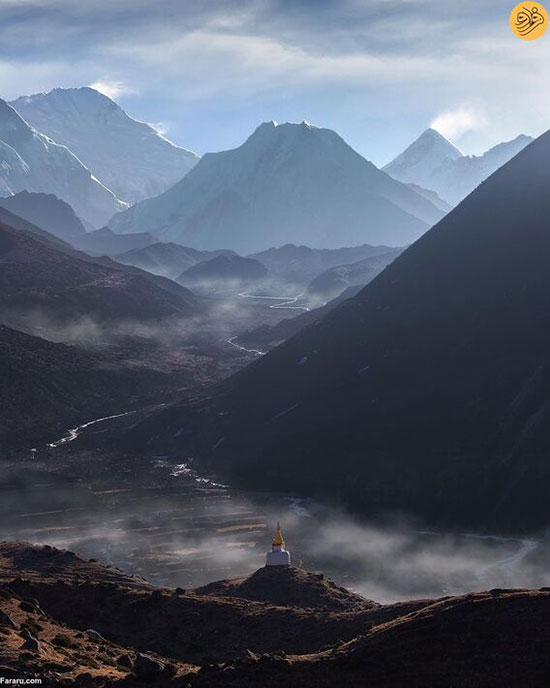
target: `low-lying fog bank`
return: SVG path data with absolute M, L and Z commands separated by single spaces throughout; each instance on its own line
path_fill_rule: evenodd
M 386 602 L 410 598 L 429 597 L 500 587 L 541 587 L 549 584 L 550 543 L 538 537 L 520 539 L 469 534 L 447 534 L 428 532 L 419 525 L 397 520 L 386 526 L 367 524 L 333 508 L 284 495 L 246 494 L 210 482 L 194 474 L 186 465 L 170 466 L 162 456 L 137 462 L 133 457 L 120 458 L 115 462 L 94 452 L 61 448 L 37 451 L 28 459 L 23 474 L 5 465 L 0 468 L 0 540 L 21 540 L 70 549 L 81 555 L 106 561 L 158 584 L 186 587 L 197 586 L 211 581 L 248 574 L 263 565 L 275 522 L 280 520 L 295 565 L 324 572 L 327 576 L 371 599 Z M 62 452 L 67 464 L 61 471 L 49 471 Z

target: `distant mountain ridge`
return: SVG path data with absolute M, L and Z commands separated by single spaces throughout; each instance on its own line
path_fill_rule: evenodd
M 252 258 L 244 258 L 235 254 L 223 253 L 205 261 L 201 261 L 184 271 L 177 279 L 179 283 L 190 286 L 197 285 L 228 284 L 243 285 L 260 281 L 268 276 L 268 269 L 259 261 Z
M 126 234 L 124 235 L 116 234 L 106 227 L 88 232 L 71 238 L 71 242 L 73 246 L 90 254 L 96 256 L 101 255 L 114 256 L 131 250 L 144 248 L 156 243 L 156 239 L 152 234 L 146 233 Z
M 199 161 L 199 156 L 174 144 L 162 136 L 150 125 L 132 118 L 110 98 L 90 87 L 66 89 L 57 88 L 49 92 L 20 97 L 11 104 L 32 126 L 69 148 L 92 172 L 103 183 L 123 200 L 132 203 L 160 194 L 183 177 Z
M 95 226 L 100 226 L 106 223 L 113 214 L 127 207 L 113 192 L 100 183 L 71 151 L 33 128 L 9 105 L 0 99 L 0 195 L 9 196 L 24 190 L 52 194 L 70 204 L 78 216 Z
M 241 254 L 249 254 L 287 243 L 301 243 L 314 248 L 337 248 L 367 243 L 406 244 L 418 237 L 444 214 L 427 199 L 396 181 L 359 155 L 335 132 L 307 124 L 265 122 L 237 149 L 205 155 L 190 173 L 160 196 L 142 202 L 113 218 L 108 226 L 119 233 L 151 231 L 164 241 L 172 241 L 199 249 L 231 248 Z
M 164 243 L 155 242 L 147 246 L 136 248 L 114 256 L 115 260 L 126 265 L 133 265 L 149 272 L 164 276 L 170 279 L 176 279 L 187 270 L 198 263 L 203 262 L 222 254 L 232 254 L 230 250 L 209 251 L 200 251 L 170 242 Z M 122 240 L 134 235 L 113 235 Z
M 307 295 L 319 297 L 325 300 L 334 299 L 350 287 L 359 285 L 363 286 L 369 283 L 400 255 L 404 249 L 398 248 L 382 254 L 371 256 L 350 264 L 335 266 L 320 274 L 308 284 Z
M 522 135 L 511 141 L 502 143 L 490 149 L 483 156 L 466 156 L 451 142 L 436 130 L 429 128 L 401 154 L 382 169 L 400 182 L 416 185 L 435 192 L 443 199 L 452 205 L 456 205 L 484 180 L 534 140 L 530 137 Z
M 271 273 L 290 282 L 305 284 L 322 272 L 335 266 L 355 262 L 364 258 L 383 254 L 392 251 L 391 247 L 365 245 L 356 247 L 337 249 L 313 249 L 306 246 L 297 246 L 293 244 L 287 244 L 278 248 L 271 248 L 255 254 L 250 254 L 245 257 L 257 260 L 268 268 Z M 208 260 L 221 254 L 232 255 L 232 250 L 222 249 L 214 251 L 202 251 L 170 242 L 164 243 L 156 242 L 149 245 L 133 249 L 118 255 L 110 254 L 119 262 L 136 266 L 156 274 L 163 275 L 171 279 L 176 279 L 186 270 L 196 264 Z M 123 240 L 140 235 L 123 234 L 112 236 Z
M 248 257 L 257 259 L 267 267 L 270 271 L 291 281 L 306 282 L 312 279 L 324 271 L 340 265 L 354 263 L 360 260 L 389 252 L 393 248 L 382 245 L 374 246 L 367 244 L 354 247 L 347 247 L 335 249 L 317 249 L 306 246 L 300 246 L 291 243 L 275 248 L 271 248 L 261 252 L 249 255 Z

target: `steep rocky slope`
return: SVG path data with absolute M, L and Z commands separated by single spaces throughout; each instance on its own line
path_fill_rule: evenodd
M 99 356 L 75 347 L 48 341 L 0 325 L 0 448 L 6 450 L 11 447 L 25 446 L 30 447 L 40 442 L 50 441 L 63 434 L 66 429 L 93 418 L 105 416 L 126 411 L 135 404 L 137 398 L 145 399 L 159 383 L 158 376 L 142 371 L 139 375 L 134 371 L 116 367 Z
M 223 668 L 211 668 L 200 673 L 192 686 L 214 688 L 233 684 L 243 688 L 288 685 L 294 688 L 331 688 L 337 685 L 349 685 L 367 688 L 399 688 L 403 686 L 443 688 L 453 684 L 470 688 L 544 686 L 550 673 L 550 661 L 544 649 L 550 635 L 548 618 L 550 595 L 547 591 L 497 591 L 478 593 L 436 602 L 422 609 L 389 622 L 375 625 L 356 639 L 337 648 L 304 656 L 282 656 L 256 657 L 254 661 L 235 662 Z
M 3 322 L 16 324 L 33 320 L 47 322 L 77 324 L 82 317 L 99 322 L 118 319 L 150 320 L 189 315 L 194 312 L 195 296 L 183 289 L 180 294 L 158 287 L 147 273 L 133 274 L 126 268 L 113 263 L 106 265 L 50 242 L 46 232 L 41 235 L 16 229 L 0 222 L 0 302 Z M 175 291 L 182 289 L 174 284 Z

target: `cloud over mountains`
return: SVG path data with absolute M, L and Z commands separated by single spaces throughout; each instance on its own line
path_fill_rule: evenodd
M 546 130 L 545 107 L 532 108 L 546 98 L 544 66 L 550 54 L 550 43 L 541 40 L 529 50 L 509 32 L 507 12 L 502 3 L 492 0 L 482 5 L 471 0 L 452 6 L 419 0 L 381 0 L 374 5 L 353 0 L 316 2 L 301 0 L 291 4 L 278 1 L 241 0 L 231 5 L 215 0 L 193 4 L 161 0 L 153 6 L 143 0 L 108 2 L 101 0 L 85 6 L 65 0 L 46 2 L 8 0 L 0 7 L 0 89 L 6 97 L 84 83 L 101 84 L 103 92 L 122 97 L 140 119 L 166 122 L 172 138 L 202 152 L 232 147 L 257 120 L 306 118 L 340 130 L 358 151 L 380 164 L 390 159 L 426 122 L 444 117 L 445 134 L 465 135 L 460 144 L 473 154 L 516 134 L 518 119 L 529 124 L 532 135 Z M 225 128 L 215 137 L 206 137 L 207 124 L 223 115 Z M 479 128 L 480 114 L 493 125 L 489 128 Z M 131 93 L 138 82 L 140 93 Z

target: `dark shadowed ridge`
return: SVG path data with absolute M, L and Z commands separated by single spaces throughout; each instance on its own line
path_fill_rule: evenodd
M 435 522 L 519 529 L 546 525 L 550 476 L 546 459 L 550 443 L 550 270 L 550 204 L 547 175 L 550 164 L 550 133 L 546 133 L 493 175 L 357 295 L 226 382 L 203 405 L 203 415 L 191 425 L 186 406 L 168 411 L 142 429 L 152 444 L 166 442 L 169 433 L 182 427 L 180 448 L 192 449 L 221 473 L 244 484 L 270 489 L 276 477 L 278 489 L 333 496 L 366 513 L 395 510 L 417 513 Z
M 146 232 L 121 235 L 116 234 L 106 227 L 96 230 L 87 232 L 86 234 L 71 238 L 71 242 L 75 248 L 85 251 L 91 255 L 105 255 L 112 256 L 117 255 L 126 251 L 143 248 L 154 244 L 157 240 L 153 235 Z
M 146 395 L 153 376 L 135 375 L 130 371 L 110 369 L 99 356 L 76 347 L 52 342 L 0 325 L 0 406 L 2 410 L 0 421 L 0 449 L 5 459 L 7 449 L 24 446 L 28 447 L 53 440 L 65 433 L 67 428 L 95 417 L 102 417 L 128 410 L 137 394 Z
M 179 282 L 190 285 L 220 281 L 251 282 L 267 277 L 269 270 L 259 261 L 252 258 L 244 258 L 235 254 L 221 254 L 209 260 L 197 264 L 189 268 L 178 277 Z
M 199 688 L 226 688 L 229 677 L 238 688 L 275 688 L 280 685 L 304 688 L 332 688 L 345 685 L 360 688 L 425 688 L 446 688 L 451 685 L 464 686 L 521 688 L 528 685 L 541 687 L 546 684 L 550 666 L 544 647 L 550 632 L 548 617 L 550 598 L 547 591 L 493 590 L 436 601 L 424 608 L 388 622 L 375 624 L 352 641 L 333 648 L 325 647 L 323 652 L 288 658 L 275 655 L 258 658 L 254 661 L 236 661 L 230 665 L 202 671 L 193 685 Z
M 167 279 L 147 273 L 132 266 L 122 266 L 107 258 L 94 258 L 74 250 L 67 243 L 0 208 L 0 272 L 2 319 L 8 324 L 17 324 L 19 316 L 26 316 L 35 312 L 44 318 L 59 322 L 69 322 L 85 316 L 101 322 L 118 318 L 144 320 L 186 316 L 196 312 L 198 301 L 191 292 Z
M 57 237 L 69 241 L 86 233 L 83 224 L 69 204 L 52 194 L 37 193 L 22 191 L 12 196 L 0 199 L 0 205 L 29 222 L 42 228 Z
M 155 395 L 166 394 L 168 374 L 155 368 L 145 369 L 103 356 L 98 350 L 94 352 L 51 342 L 34 335 L 57 339 L 68 339 L 85 345 L 92 342 L 94 333 L 99 327 L 106 336 L 116 332 L 117 325 L 127 323 L 129 332 L 136 331 L 135 342 L 140 339 L 141 327 L 152 325 L 161 332 L 171 322 L 177 323 L 201 312 L 201 303 L 190 291 L 168 279 L 150 274 L 132 266 L 122 266 L 107 257 L 95 258 L 74 250 L 69 244 L 0 207 L 0 405 L 3 410 L 0 425 L 0 445 L 5 449 L 52 441 L 66 429 L 90 419 L 127 411 L 155 400 Z
M 72 250 L 71 245 L 66 241 L 56 236 L 9 210 L 0 204 L 0 221 L 6 225 L 20 231 L 28 232 L 48 243 L 64 250 Z

